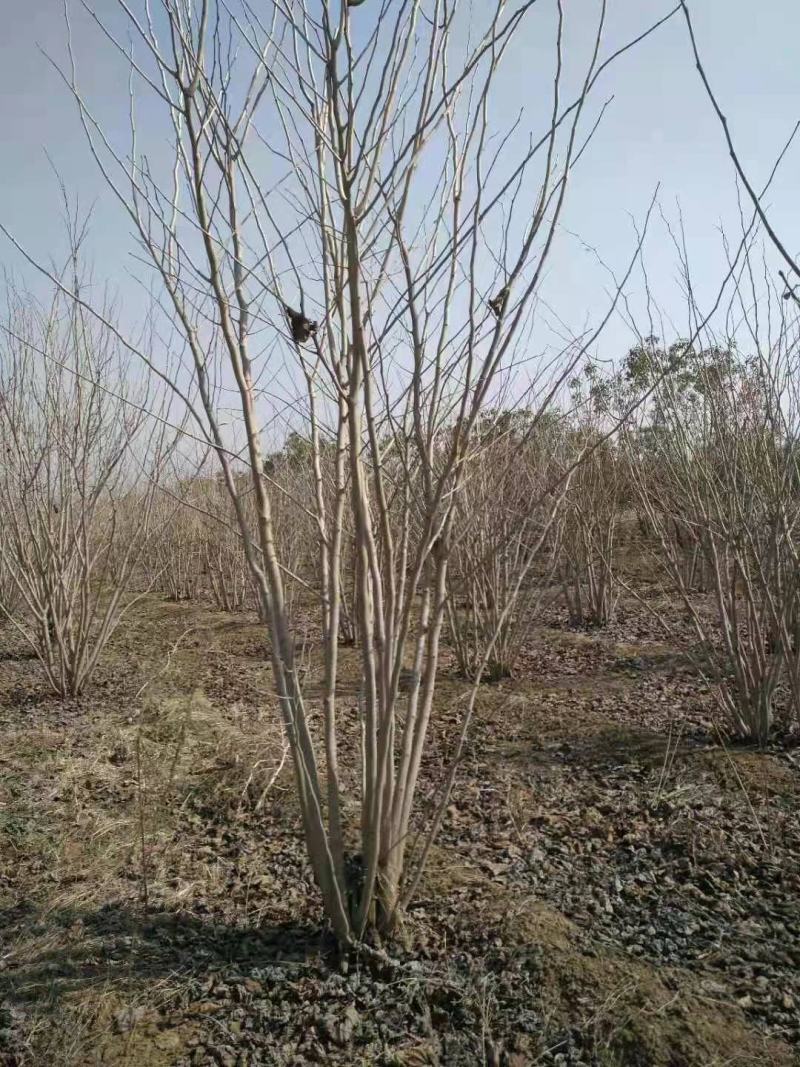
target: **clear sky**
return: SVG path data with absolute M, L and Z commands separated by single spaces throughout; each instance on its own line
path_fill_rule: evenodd
M 552 260 L 543 293 L 575 331 L 602 306 L 602 288 L 607 282 L 585 246 L 595 247 L 609 264 L 621 271 L 632 249 L 631 214 L 640 221 L 658 182 L 663 210 L 673 218 L 679 202 L 690 237 L 690 252 L 701 291 L 710 291 L 719 279 L 722 263 L 718 226 L 736 229 L 735 184 L 722 136 L 695 73 L 683 18 L 679 15 L 608 71 L 596 99 L 615 98 L 574 180 L 558 251 Z M 36 256 L 45 257 L 61 248 L 59 188 L 47 155 L 85 207 L 96 203 L 91 245 L 96 271 L 126 291 L 131 245 L 127 222 L 106 191 L 85 145 L 74 105 L 41 50 L 63 59 L 65 34 L 61 0 L 10 0 L 4 5 L 0 55 L 1 134 L 0 217 Z M 711 81 L 727 114 L 742 160 L 757 186 L 764 180 L 800 113 L 800 2 L 791 0 L 694 0 L 692 5 L 698 39 Z M 119 59 L 83 19 L 76 18 L 81 82 L 91 103 L 113 134 L 127 127 L 126 81 Z M 540 92 L 547 109 L 547 74 L 552 62 L 551 40 L 533 20 L 504 78 L 496 105 L 500 113 L 515 114 L 522 99 L 533 103 Z M 793 251 L 800 245 L 798 182 L 800 142 L 787 158 L 769 199 L 769 212 Z M 606 51 L 637 33 L 671 6 L 668 0 L 610 0 Z M 659 302 L 678 316 L 676 257 L 661 228 L 655 225 L 647 249 L 648 270 Z M 597 8 L 596 0 L 565 0 L 570 50 L 585 48 Z M 629 336 L 620 323 L 613 327 L 602 353 L 625 344 Z M 18 256 L 0 242 L 0 263 L 21 270 Z M 99 12 L 113 12 L 115 0 L 94 0 Z M 631 282 L 632 298 L 641 294 L 641 283 Z

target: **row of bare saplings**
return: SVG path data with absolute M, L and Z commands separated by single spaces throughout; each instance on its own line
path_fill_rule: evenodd
M 259 610 L 229 493 L 202 447 L 198 450 L 185 418 L 170 410 L 170 394 L 130 356 L 113 329 L 56 289 L 50 304 L 43 305 L 28 294 L 8 292 L 0 364 L 0 615 L 41 661 L 51 687 L 61 696 L 79 696 L 92 676 L 105 648 L 128 610 L 147 593 L 157 592 L 176 600 L 206 598 L 225 611 Z M 277 496 L 276 528 L 287 543 L 281 546 L 292 594 L 307 581 L 313 544 L 302 502 L 289 493 Z M 248 509 L 247 474 L 240 475 L 244 509 Z M 280 458 L 271 463 L 272 479 L 283 478 Z
M 674 346 L 666 353 L 651 341 L 633 350 L 617 373 L 601 378 L 591 367 L 572 384 L 568 406 L 536 417 L 523 410 L 486 413 L 450 537 L 447 617 L 453 654 L 463 675 L 495 681 L 512 675 L 537 623 L 558 605 L 575 625 L 603 626 L 612 619 L 621 587 L 636 595 L 636 579 L 625 566 L 633 551 L 668 596 L 681 598 L 693 624 L 697 664 L 707 676 L 731 731 L 763 743 L 800 710 L 800 483 L 794 439 L 795 399 L 777 364 L 742 360 L 731 351 Z M 227 488 L 198 461 L 188 465 L 184 438 L 151 380 L 138 377 L 110 331 L 87 320 L 80 307 L 56 297 L 48 308 L 19 299 L 2 350 L 0 409 L 2 524 L 0 531 L 0 605 L 3 615 L 30 645 L 59 694 L 80 694 L 124 614 L 141 595 L 156 590 L 176 600 L 208 598 L 225 611 L 259 610 Z M 264 467 L 275 491 L 275 524 L 288 596 L 302 605 L 304 590 L 315 591 L 317 553 L 310 454 L 300 433 Z M 352 634 L 352 576 L 343 577 L 343 637 Z
M 765 745 L 776 729 L 794 728 L 800 719 L 800 482 L 795 379 L 782 364 L 778 349 L 767 359 L 744 359 L 726 348 L 676 344 L 664 352 L 652 339 L 632 350 L 617 373 L 602 377 L 591 367 L 571 385 L 571 415 L 532 432 L 517 413 L 514 425 L 488 442 L 465 488 L 462 504 L 466 516 L 451 573 L 450 625 L 458 664 L 469 675 L 491 642 L 485 674 L 495 680 L 511 675 L 545 609 L 560 601 L 574 625 L 599 627 L 611 622 L 622 590 L 658 617 L 668 637 L 670 612 L 658 612 L 659 598 L 682 602 L 691 625 L 692 641 L 685 650 L 710 685 L 727 732 Z M 531 552 L 540 558 L 529 566 Z

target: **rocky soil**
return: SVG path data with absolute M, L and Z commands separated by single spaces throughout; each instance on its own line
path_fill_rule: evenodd
M 149 601 L 133 612 L 89 694 L 77 703 L 48 697 L 40 668 L 8 630 L 0 630 L 0 1064 L 10 1067 L 101 1065 L 446 1065 L 691 1067 L 800 1064 L 800 750 L 787 743 L 766 753 L 725 744 L 708 690 L 685 654 L 693 639 L 677 605 L 626 603 L 607 632 L 573 633 L 557 615 L 535 632 L 512 680 L 484 688 L 446 823 L 400 941 L 386 956 L 340 958 L 320 920 L 319 901 L 306 864 L 270 692 L 263 633 L 252 620 L 232 619 L 199 606 Z M 423 813 L 454 740 L 464 687 L 445 661 L 422 790 Z

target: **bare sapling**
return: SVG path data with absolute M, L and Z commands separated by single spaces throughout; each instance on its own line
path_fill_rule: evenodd
M 481 444 L 459 498 L 455 519 L 447 605 L 448 631 L 460 672 L 473 680 L 484 662 L 482 679 L 493 683 L 512 676 L 515 664 L 530 638 L 540 604 L 550 598 L 558 554 L 553 545 L 569 480 L 558 478 L 563 461 L 562 428 L 558 419 L 549 419 L 533 429 L 531 412 L 523 409 L 515 412 L 485 413 L 479 432 Z
M 203 532 L 202 547 L 202 567 L 207 579 L 209 592 L 217 607 L 226 612 L 241 612 L 250 607 L 254 592 L 247 567 L 240 535 L 227 524 L 207 524 Z M 260 607 L 256 596 L 256 611 Z
M 612 621 L 619 594 L 615 571 L 618 533 L 623 509 L 623 483 L 616 441 L 607 435 L 607 428 L 616 413 L 609 409 L 607 385 L 589 362 L 584 369 L 584 379 L 577 377 L 571 383 L 573 424 L 567 441 L 573 454 L 589 453 L 576 471 L 566 497 L 559 547 L 559 575 L 571 625 L 601 627 Z
M 746 268 L 736 275 L 737 310 L 742 316 L 746 335 L 758 352 L 760 369 L 770 384 L 769 420 L 767 424 L 773 436 L 771 443 L 782 459 L 777 463 L 783 488 L 779 517 L 773 513 L 771 521 L 777 581 L 773 582 L 771 610 L 773 632 L 768 648 L 787 658 L 795 725 L 800 711 L 798 703 L 798 657 L 796 633 L 797 608 L 795 551 L 796 537 L 797 460 L 795 443 L 797 439 L 797 314 L 800 307 L 800 260 L 790 251 L 791 243 L 775 226 L 768 210 L 766 198 L 772 182 L 800 128 L 800 123 L 795 125 L 776 159 L 765 185 L 759 190 L 748 174 L 739 155 L 726 114 L 707 73 L 698 44 L 688 0 L 679 0 L 697 73 L 719 127 L 737 178 L 742 198 L 752 207 L 752 215 L 738 253 L 732 258 L 731 275 L 735 274 L 742 258 Z M 750 262 L 750 235 L 754 232 L 762 233 L 781 266 L 761 271 L 766 283 L 758 292 Z M 766 324 L 761 310 L 768 311 Z
M 54 690 L 61 695 L 79 696 L 93 674 L 104 649 L 132 600 L 128 592 L 138 562 L 152 530 L 152 507 L 159 468 L 166 450 L 165 436 L 144 413 L 158 409 L 159 399 L 145 384 L 138 388 L 113 333 L 58 289 L 47 306 L 9 288 L 6 315 L 0 335 L 0 496 L 4 527 L 0 542 L 1 569 L 11 594 L 4 597 L 0 610 L 36 653 Z M 137 524 L 125 521 L 134 500 Z
M 525 63 L 520 32 L 541 10 L 532 0 L 480 9 L 434 0 L 393 0 L 379 4 L 247 2 L 161 0 L 158 4 L 118 3 L 135 45 L 104 23 L 103 40 L 129 68 L 132 86 L 131 143 L 120 149 L 99 127 L 79 85 L 74 59 L 63 77 L 75 97 L 91 151 L 134 228 L 191 361 L 191 385 L 172 379 L 218 462 L 268 629 L 274 682 L 292 760 L 308 855 L 331 927 L 344 945 L 394 930 L 419 880 L 429 847 L 407 854 L 434 701 L 458 506 L 481 449 L 479 425 L 515 362 L 530 352 L 530 309 L 562 220 L 570 176 L 599 123 L 587 104 L 604 69 L 635 42 L 601 58 L 606 3 L 601 1 L 591 47 L 577 76 L 565 59 L 564 4 L 552 4 L 552 84 L 540 110 L 497 127 L 492 103 L 506 63 Z M 265 434 L 275 437 L 277 410 L 288 426 L 302 424 L 304 479 L 285 478 L 265 464 Z M 308 686 L 304 635 L 291 608 L 290 589 L 300 588 L 315 616 L 320 652 Z M 159 167 L 136 120 L 138 93 L 148 97 L 147 115 L 160 114 L 159 149 L 168 129 L 172 154 Z M 361 693 L 362 743 L 357 761 L 342 742 L 351 685 Z M 312 535 L 313 568 L 287 543 L 286 516 L 302 517 Z M 546 411 L 573 365 L 571 357 L 533 403 L 537 419 Z M 345 604 L 357 648 L 357 667 L 340 654 Z
M 153 538 L 147 565 L 152 574 L 152 588 L 176 602 L 196 600 L 200 594 L 204 569 L 204 548 L 203 527 L 197 512 L 182 502 L 185 493 L 192 493 L 192 485 L 179 484 L 157 501 L 154 517 L 161 531 L 159 536 Z
M 663 568 L 685 604 L 699 640 L 700 666 L 708 676 L 730 732 L 763 745 L 770 739 L 774 720 L 776 692 L 784 672 L 792 614 L 791 556 L 797 535 L 797 500 L 785 437 L 788 395 L 778 382 L 785 359 L 779 348 L 764 349 L 755 357 L 743 357 L 730 348 L 715 345 L 699 350 L 685 343 L 671 349 L 672 372 L 664 377 L 655 395 L 657 416 L 651 418 L 648 434 L 629 435 L 631 480 L 648 526 L 654 534 Z M 687 567 L 685 530 L 691 531 L 692 553 L 697 553 L 709 587 L 706 598 L 697 594 L 696 567 Z M 651 345 L 654 372 L 664 364 L 664 353 Z

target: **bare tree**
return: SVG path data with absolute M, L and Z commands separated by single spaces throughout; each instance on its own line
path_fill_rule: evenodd
M 610 383 L 602 378 L 589 362 L 584 369 L 584 377 L 571 381 L 572 425 L 568 443 L 573 455 L 588 454 L 576 471 L 566 499 L 560 541 L 559 575 L 571 623 L 583 626 L 605 626 L 613 616 L 618 596 L 615 580 L 615 557 L 623 500 L 621 469 L 614 438 L 607 435 L 617 413 L 611 408 L 607 394 Z
M 158 399 L 145 384 L 138 388 L 112 333 L 58 289 L 47 307 L 9 288 L 8 311 L 0 339 L 0 499 L 3 511 L 3 532 L 0 541 L 0 569 L 13 596 L 5 594 L 0 609 L 36 652 L 56 693 L 78 696 L 97 667 L 98 660 L 132 598 L 126 596 L 137 563 L 151 531 L 151 510 L 159 466 L 165 451 L 164 427 L 154 429 L 148 413 L 158 409 Z M 137 525 L 123 522 L 135 499 Z
M 566 464 L 563 443 L 563 427 L 557 418 L 545 420 L 537 427 L 530 427 L 531 413 L 523 409 L 515 412 L 485 413 L 476 436 L 481 443 L 461 492 L 455 519 L 447 605 L 448 628 L 459 669 L 466 677 L 474 679 L 481 668 L 485 680 L 495 682 L 512 675 L 514 667 L 531 634 L 540 603 L 549 593 L 558 557 L 560 540 L 557 534 L 564 496 L 571 480 L 560 476 Z
M 206 547 L 203 524 L 196 511 L 180 502 L 180 490 L 192 494 L 192 483 L 184 482 L 157 501 L 155 517 L 161 529 L 160 537 L 154 538 L 147 562 L 150 587 L 177 602 L 196 600 L 200 593 L 203 575 L 205 570 Z
M 720 705 L 734 734 L 765 744 L 773 727 L 775 695 L 785 669 L 787 650 L 793 647 L 791 632 L 796 610 L 795 556 L 799 521 L 796 466 L 787 420 L 796 420 L 792 395 L 779 380 L 797 360 L 794 340 L 745 359 L 729 348 L 717 345 L 698 351 L 684 344 L 673 349 L 669 358 L 673 373 L 664 378 L 657 397 L 658 419 L 644 439 L 627 434 L 633 457 L 629 470 L 649 529 L 654 533 L 662 561 L 690 614 L 702 654 L 701 667 L 711 680 Z M 687 537 L 701 558 L 713 609 L 710 613 L 697 597 L 692 569 L 686 567 Z M 664 362 L 664 353 L 651 345 L 649 355 L 655 365 Z
M 587 101 L 604 68 L 654 28 L 600 60 L 606 3 L 601 0 L 592 49 L 567 104 L 562 0 L 555 2 L 552 90 L 539 129 L 523 132 L 523 116 L 495 130 L 491 99 L 519 31 L 540 7 L 532 0 L 494 4 L 480 13 L 448 0 L 385 0 L 370 6 L 273 0 L 258 9 L 245 0 L 163 0 L 155 6 L 119 4 L 125 32 L 91 14 L 131 70 L 132 84 L 151 96 L 171 133 L 172 155 L 162 168 L 143 147 L 132 108 L 132 144 L 118 151 L 100 128 L 78 86 L 75 65 L 66 73 L 95 159 L 124 207 L 161 282 L 170 316 L 187 346 L 187 374 L 173 382 L 218 458 L 269 631 L 274 680 L 292 757 L 308 853 L 333 928 L 343 943 L 362 939 L 368 929 L 392 930 L 419 880 L 431 837 L 409 862 L 407 843 L 433 703 L 456 509 L 477 450 L 476 425 L 511 365 L 526 350 L 530 308 L 561 221 L 570 175 L 599 120 L 586 122 Z M 281 553 L 275 514 L 286 498 L 314 523 L 316 554 L 314 596 L 323 645 L 318 686 L 304 690 L 286 583 L 299 577 Z M 352 553 L 352 620 L 359 648 L 359 688 L 363 715 L 362 774 L 340 763 L 340 641 L 347 553 Z M 314 490 L 309 501 L 265 468 L 263 432 L 277 414 L 303 421 Z M 546 409 L 573 365 L 570 360 L 536 404 Z M 352 792 L 361 790 L 355 817 L 361 847 L 351 845 Z M 236 471 L 239 455 L 250 474 L 246 490 Z M 239 420 L 229 421 L 231 395 Z
M 208 588 L 215 603 L 222 611 L 237 612 L 253 606 L 254 598 L 257 611 L 260 605 L 258 596 L 253 597 L 253 587 L 238 529 L 230 524 L 229 505 L 225 510 L 225 520 L 205 522 L 202 539 L 203 571 L 207 579 Z M 213 503 L 222 510 L 221 492 L 225 493 L 224 503 L 229 504 L 226 489 L 214 484 L 213 491 Z

